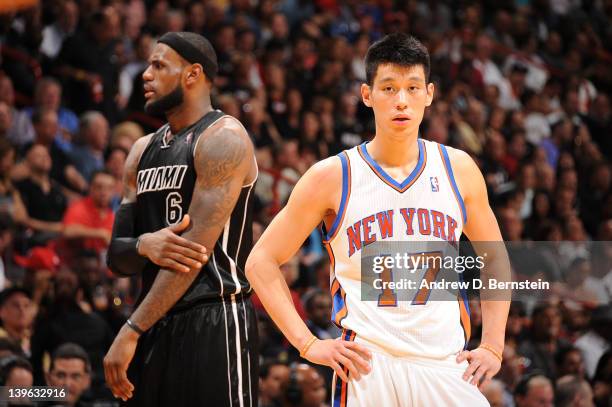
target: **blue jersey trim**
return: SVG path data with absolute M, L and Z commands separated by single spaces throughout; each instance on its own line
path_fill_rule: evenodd
M 440 143 L 441 150 L 443 155 L 445 167 L 446 167 L 450 182 L 460 206 L 462 214 L 464 226 L 467 221 L 467 214 L 464 202 L 457 185 L 455 179 L 450 161 L 446 147 Z
M 346 209 L 348 199 L 349 179 L 349 170 L 347 158 L 345 153 L 338 154 L 339 159 L 340 157 L 342 168 L 342 193 L 340 205 L 335 219 L 329 231 L 325 235 L 325 240 L 330 240 L 334 236 L 336 231 L 340 225 L 344 212 Z
M 424 144 L 421 139 L 417 139 L 419 151 L 419 159 L 414 169 L 402 183 L 399 183 L 385 172 L 380 166 L 370 155 L 367 150 L 367 144 L 365 141 L 360 147 L 362 152 L 368 163 L 375 169 L 379 176 L 383 177 L 386 181 L 397 189 L 404 190 L 420 173 L 425 161 Z

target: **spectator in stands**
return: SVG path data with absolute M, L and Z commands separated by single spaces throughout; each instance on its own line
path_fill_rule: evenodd
M 281 407 L 282 391 L 286 386 L 289 379 L 290 370 L 286 364 L 281 362 L 278 360 L 267 360 L 269 361 L 264 361 L 259 370 L 259 394 L 258 407 Z
M 4 290 L 0 293 L 0 319 L 2 322 L 2 328 L 0 328 L 0 338 L 4 337 L 9 339 L 20 346 L 25 355 L 30 355 L 30 348 L 31 326 L 34 316 L 34 309 L 32 306 L 31 294 L 23 288 L 15 287 L 11 287 Z
M 555 360 L 557 368 L 556 369 L 558 377 L 567 376 L 573 376 L 579 378 L 586 378 L 586 373 L 581 351 L 577 348 L 570 346 L 559 350 L 555 356 Z
M 141 92 L 141 88 L 134 88 L 135 79 L 139 76 L 141 76 L 148 64 L 148 59 L 153 47 L 153 38 L 150 33 L 144 32 L 137 39 L 135 45 L 136 49 L 135 56 L 135 60 L 125 65 L 122 69 L 119 75 L 119 105 L 122 109 L 126 106 L 131 96 L 133 91 Z
M 126 121 L 118 124 L 112 129 L 112 132 L 109 147 L 110 149 L 121 148 L 128 152 L 129 152 L 135 142 L 144 135 L 143 129 L 135 122 Z
M 554 392 L 552 383 L 546 376 L 539 374 L 526 375 L 517 386 L 515 393 L 515 397 L 516 407 L 554 407 Z
M 60 52 L 63 42 L 75 32 L 79 19 L 79 9 L 77 4 L 72 0 L 67 0 L 60 3 L 56 22 L 45 27 L 42 32 L 43 37 L 40 49 L 44 55 L 51 59 L 55 59 Z
M 78 114 L 93 109 L 102 111 L 113 124 L 117 118 L 117 106 L 115 100 L 117 94 L 119 69 L 117 53 L 118 49 L 116 40 L 120 34 L 120 24 L 119 15 L 113 7 L 107 6 L 100 10 L 96 10 L 82 27 L 86 27 L 86 31 L 79 31 L 65 39 L 57 59 L 61 64 L 59 71 L 66 81 L 67 85 L 65 89 L 70 108 Z
M 0 385 L 12 387 L 31 387 L 33 384 L 32 366 L 28 360 L 20 356 L 10 355 L 0 359 Z
M 100 255 L 106 250 L 110 241 L 114 216 L 111 205 L 116 183 L 114 176 L 105 170 L 95 172 L 92 176 L 90 189 L 88 197 L 72 202 L 68 207 L 62 221 L 63 227 L 62 233 L 72 252 L 85 249 L 94 251 Z
M 128 151 L 120 147 L 114 147 L 108 151 L 105 162 L 105 171 L 108 171 L 113 177 L 115 181 L 115 186 L 113 190 L 111 201 L 111 209 L 115 212 L 119 207 L 122 199 L 123 189 L 123 175 L 125 163 L 128 153 Z
M 43 245 L 50 239 L 58 236 L 62 230 L 61 221 L 67 204 L 67 200 L 58 184 L 49 177 L 52 166 L 51 158 L 46 147 L 40 144 L 33 144 L 26 153 L 26 162 L 28 169 L 29 177 L 15 183 L 21 199 L 26 209 L 26 216 L 22 223 L 26 227 L 33 230 L 34 234 L 28 239 L 29 245 Z
M 307 364 L 298 364 L 291 367 L 290 376 L 284 391 L 283 406 L 286 407 L 292 406 L 299 407 L 322 407 L 326 406 L 325 400 L 326 392 L 324 385 L 324 380 L 315 368 Z
M 594 407 L 593 398 L 593 392 L 590 385 L 583 377 L 575 375 L 566 375 L 559 378 L 556 383 L 555 392 L 555 407 Z
M 93 173 L 104 168 L 104 152 L 107 146 L 109 139 L 109 131 L 108 122 L 104 116 L 100 112 L 92 111 L 88 111 L 81 116 L 80 125 L 79 144 L 74 147 L 71 155 L 76 167 L 83 177 L 89 182 Z
M 77 192 L 85 191 L 87 187 L 87 182 L 83 176 L 77 170 L 70 156 L 61 145 L 57 138 L 58 120 L 57 111 L 47 108 L 41 108 L 33 112 L 32 119 L 36 133 L 35 143 L 43 145 L 47 147 L 52 161 L 51 178 L 63 186 Z M 15 172 L 20 171 L 16 169 Z
M 34 333 L 32 337 L 32 355 L 31 359 L 34 369 L 35 383 L 44 384 L 43 358 L 46 351 L 50 353 L 63 343 L 70 342 L 75 343 L 86 349 L 92 365 L 92 384 L 95 389 L 102 387 L 104 378 L 102 360 L 113 339 L 112 333 L 106 321 L 95 313 L 85 312 L 80 304 L 82 300 L 82 293 L 76 273 L 67 269 L 62 269 L 55 275 L 54 286 L 55 298 L 48 308 L 40 312 L 34 327 Z
M 491 407 L 510 407 L 510 405 L 504 397 L 504 384 L 496 379 L 492 379 L 482 390 L 483 395 L 485 396 Z
M 15 148 L 5 139 L 0 138 L 0 215 L 4 215 L 9 217 L 15 221 L 23 221 L 25 218 L 26 211 L 16 189 L 15 188 L 11 179 L 11 173 L 14 166 L 15 154 Z
M 78 118 L 73 111 L 62 106 L 62 87 L 58 80 L 52 77 L 46 77 L 39 80 L 36 85 L 34 97 L 34 105 L 30 108 L 24 109 L 31 117 L 37 109 L 49 109 L 53 111 L 57 114 L 57 123 L 59 127 L 55 135 L 55 141 L 61 149 L 68 152 L 72 147 L 72 139 L 78 130 Z
M 79 345 L 72 343 L 64 343 L 56 348 L 52 354 L 49 369 L 45 376 L 47 386 L 63 387 L 66 391 L 66 399 L 67 405 L 71 407 L 79 404 L 82 400 L 82 395 L 87 392 L 91 385 L 91 364 L 87 352 Z
M 554 304 L 544 303 L 535 308 L 532 315 L 532 325 L 530 335 L 520 345 L 518 349 L 519 354 L 528 358 L 531 362 L 528 371 L 540 370 L 548 377 L 552 378 L 556 377 L 556 371 L 554 363 L 554 354 L 561 348 L 570 344 L 560 338 L 561 326 L 561 316 L 559 310 Z
M 16 109 L 15 104 L 15 94 L 12 81 L 10 77 L 0 72 L 0 102 L 5 103 L 8 109 L 8 117 L 4 111 L 0 116 L 6 116 L 0 120 L 5 124 L 0 124 L 0 134 L 5 133 L 5 136 L 10 142 L 19 147 L 23 146 L 27 143 L 32 142 L 34 138 L 34 130 L 31 121 L 26 113 Z M 8 127 L 7 130 L 2 131 L 2 127 Z
M 49 247 L 38 246 L 33 248 L 29 251 L 27 256 L 23 256 L 14 254 L 14 262 L 25 269 L 25 275 L 23 281 L 24 287 L 31 295 L 32 303 L 35 316 L 44 299 L 49 293 L 51 286 L 51 278 L 60 266 L 60 260 L 55 250 Z
M 575 345 L 582 353 L 588 378 L 593 378 L 600 359 L 605 352 L 609 351 L 612 343 L 612 305 L 608 304 L 606 305 L 601 305 L 592 312 L 590 325 L 590 329 L 576 340 Z
M 316 289 L 305 295 L 304 301 L 307 318 L 306 324 L 313 333 L 320 339 L 334 339 L 339 337 L 342 331 L 335 325 L 331 322 L 331 311 L 332 307 L 330 293 L 317 289 Z

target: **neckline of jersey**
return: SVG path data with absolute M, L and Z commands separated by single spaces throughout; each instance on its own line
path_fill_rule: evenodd
M 357 148 L 360 155 L 368 165 L 373 172 L 384 182 L 399 192 L 405 192 L 418 178 L 423 171 L 427 160 L 427 152 L 424 143 L 421 139 L 417 139 L 419 151 L 419 157 L 416 166 L 404 181 L 400 183 L 388 174 L 370 155 L 367 150 L 368 141 L 363 143 Z
M 203 120 L 207 116 L 212 113 L 220 110 L 217 109 L 213 109 L 208 112 L 201 117 L 193 123 L 183 128 L 175 135 L 173 137 L 170 141 L 167 141 L 167 135 L 170 131 L 171 134 L 170 125 L 168 122 L 166 129 L 162 135 L 162 147 L 169 147 L 173 142 L 173 141 L 188 133 L 189 129 L 190 130 Z

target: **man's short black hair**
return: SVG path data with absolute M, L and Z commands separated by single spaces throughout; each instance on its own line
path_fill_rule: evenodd
M 89 357 L 86 351 L 80 345 L 73 343 L 64 343 L 55 349 L 52 355 L 49 370 L 50 372 L 53 371 L 55 361 L 59 359 L 79 359 L 83 361 L 85 366 L 85 370 L 87 373 L 91 372 L 91 365 Z
M 372 85 L 379 65 L 387 63 L 407 67 L 420 65 L 424 68 L 426 82 L 429 82 L 430 68 L 430 57 L 427 48 L 418 40 L 414 37 L 403 33 L 395 33 L 386 36 L 370 46 L 365 57 L 366 73 L 366 80 L 368 85 Z
M 272 367 L 279 365 L 286 366 L 288 364 L 278 359 L 268 359 L 263 361 L 259 368 L 259 377 L 262 379 L 266 379 L 269 375 Z
M 8 355 L 1 359 L 0 360 L 0 385 L 5 385 L 13 369 L 17 368 L 21 368 L 33 373 L 33 369 L 31 363 L 25 358 L 21 356 L 15 355 Z

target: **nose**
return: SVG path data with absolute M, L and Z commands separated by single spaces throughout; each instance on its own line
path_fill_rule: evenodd
M 143 81 L 147 82 L 148 81 L 152 81 L 153 79 L 153 77 L 151 69 L 151 65 L 149 65 L 142 75 Z
M 403 110 L 407 108 L 408 97 L 407 93 L 404 89 L 400 89 L 397 95 L 397 102 L 396 102 L 398 111 L 399 110 Z

